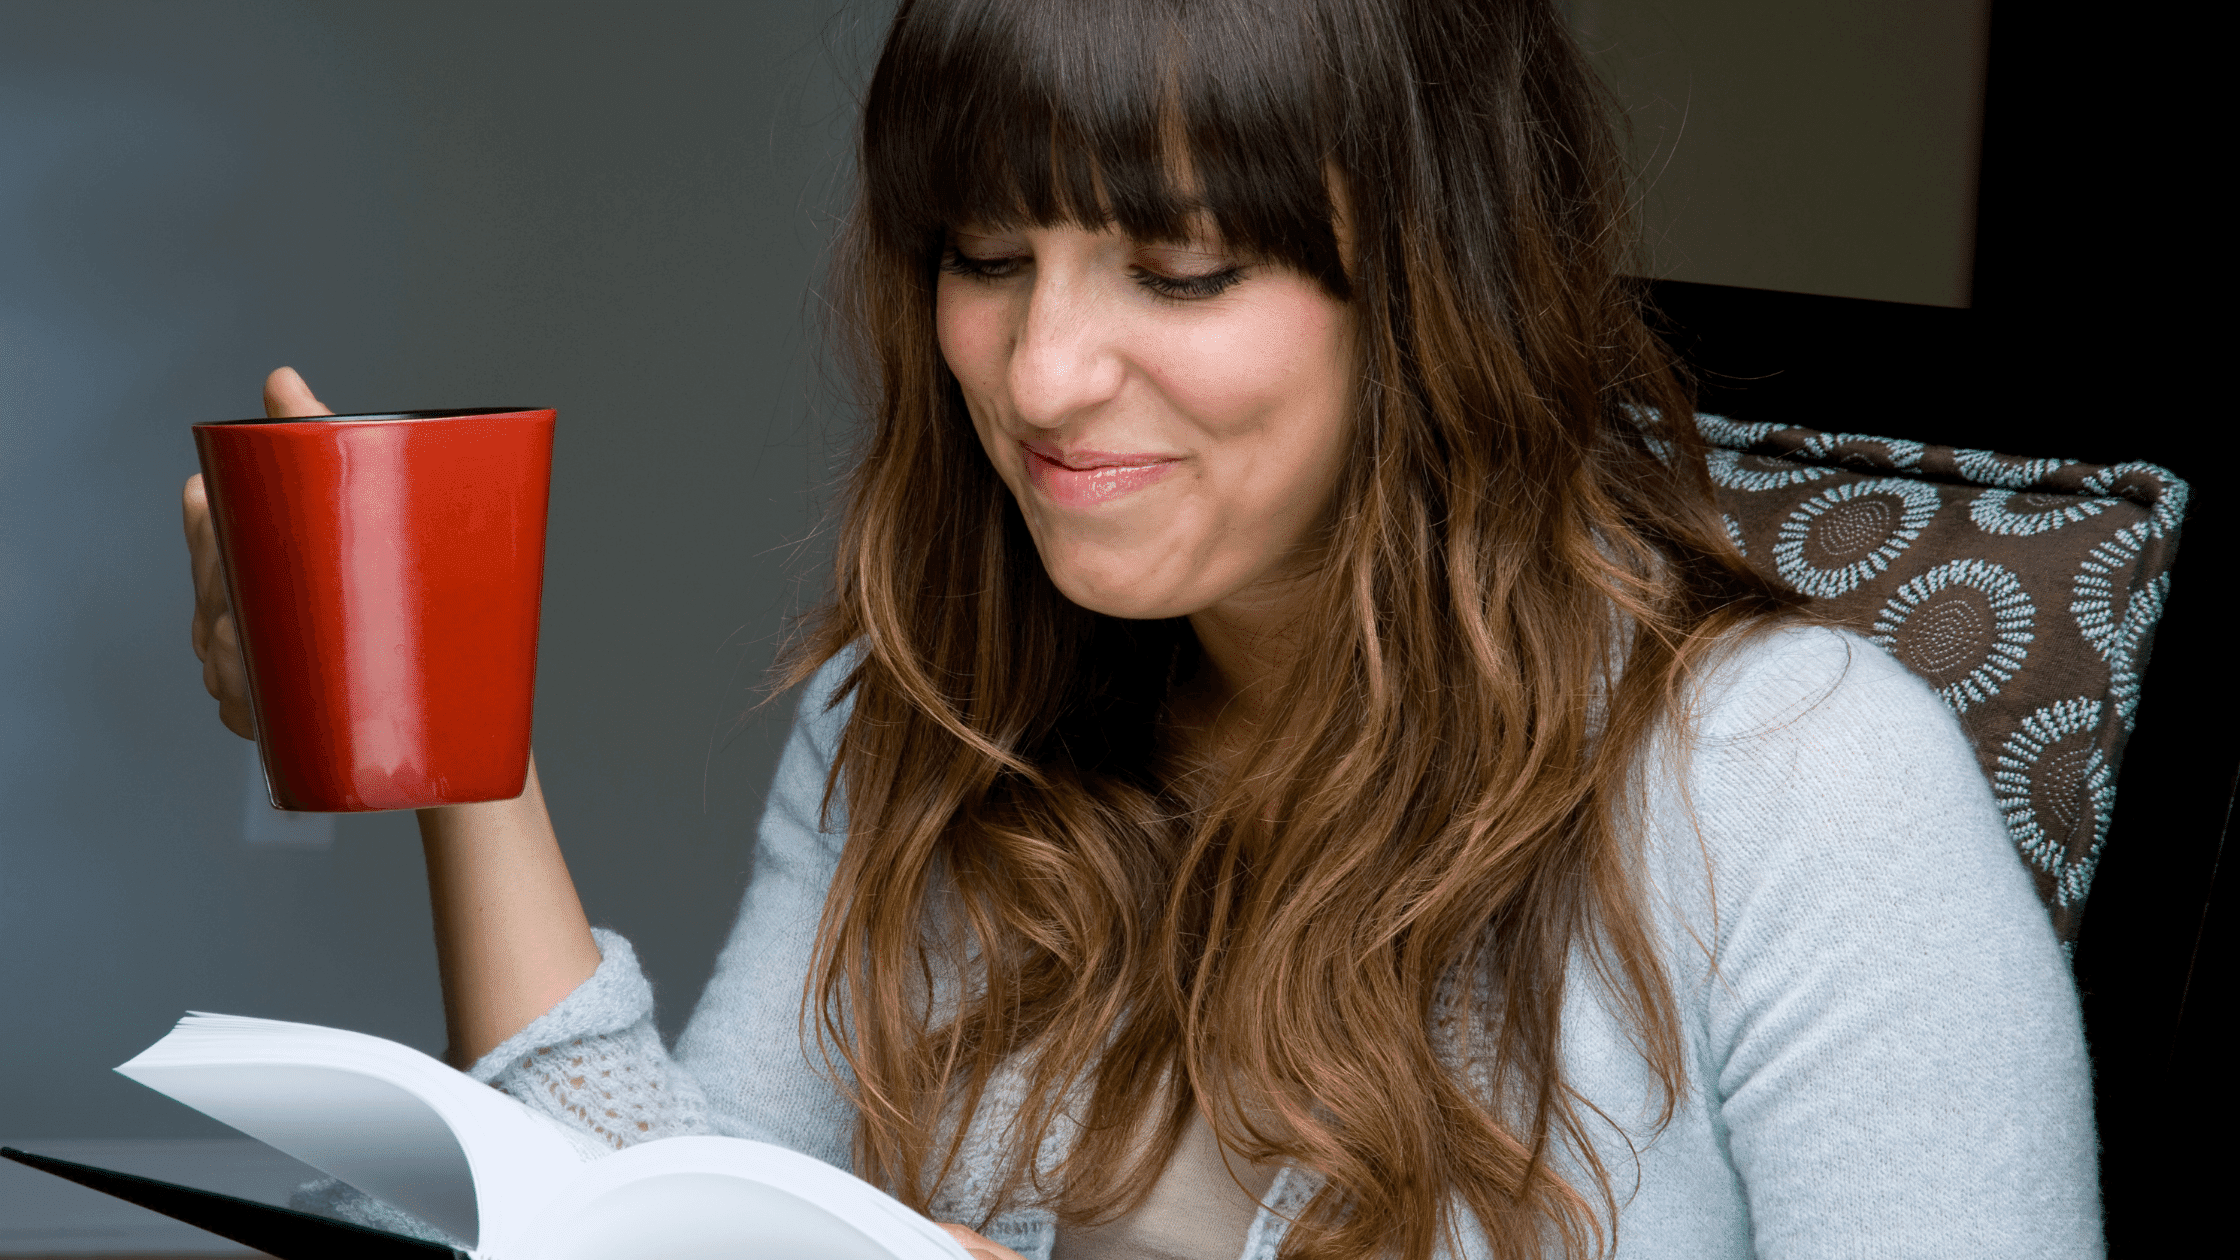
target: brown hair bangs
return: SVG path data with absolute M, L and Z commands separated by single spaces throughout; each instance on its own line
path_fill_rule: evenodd
M 944 231 L 960 224 L 1110 226 L 1144 241 L 1180 241 L 1209 222 L 1228 248 L 1294 267 L 1342 298 L 1350 292 L 1336 244 L 1326 161 L 1335 148 L 1331 62 L 1306 8 L 1174 3 L 1169 0 L 1045 0 L 1034 4 L 986 3 L 905 6 L 865 108 L 862 179 L 867 224 L 898 254 L 937 257 Z

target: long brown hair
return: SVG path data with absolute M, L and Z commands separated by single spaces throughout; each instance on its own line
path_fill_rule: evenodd
M 1145 1197 L 1196 1112 L 1231 1151 L 1321 1175 L 1283 1244 L 1286 1257 L 1427 1256 L 1473 1213 L 1497 1257 L 1601 1251 L 1614 1200 L 1560 1066 L 1566 964 L 1579 947 L 1633 1028 L 1670 1114 L 1684 1083 L 1676 1004 L 1628 863 L 1638 837 L 1625 820 L 1638 762 L 1690 672 L 1720 641 L 1786 607 L 1727 543 L 1703 472 L 1689 392 L 1624 278 L 1624 184 L 1603 100 L 1551 5 L 1541 0 L 904 0 L 864 103 L 859 198 L 837 287 L 872 413 L 839 536 L 835 592 L 792 661 L 794 681 L 856 645 L 828 804 L 844 797 L 848 836 L 826 907 L 806 1010 L 858 1106 L 857 1171 L 923 1207 L 951 1171 L 999 1068 L 1018 1073 L 1010 1157 L 989 1209 L 1037 1197 L 1070 1223 L 1107 1219 Z M 1353 306 L 1361 358 L 1352 448 L 1323 532 L 1305 650 L 1265 729 L 1284 732 L 1211 778 L 1179 773 L 1160 736 L 1167 697 L 1197 658 L 1187 621 L 1124 622 L 1071 604 L 1046 577 L 1014 501 L 987 462 L 934 336 L 934 282 L 947 228 L 964 222 L 1110 225 L 1143 239 L 1181 238 L 1195 213 L 1238 254 L 1298 269 Z M 1552 1143 L 1576 1151 L 1598 1184 L 1592 1199 L 1550 1168 Z M 1070 1125 L 1070 1153 L 1041 1169 L 1034 1154 Z

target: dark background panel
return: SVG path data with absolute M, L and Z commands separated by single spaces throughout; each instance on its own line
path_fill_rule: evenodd
M 2193 492 L 2164 616 L 2144 678 L 2136 730 L 2125 754 L 2112 825 L 2086 907 L 2074 958 L 2095 1065 L 2110 1243 L 2156 1244 L 2190 1206 L 2171 1195 L 2171 1173 L 2216 1150 L 2216 1138 L 2190 1130 L 2173 1101 L 2197 1089 L 2214 1107 L 2228 1051 L 2221 1024 L 2233 990 L 2231 873 L 2219 863 L 2240 755 L 2231 649 L 2229 574 L 2240 534 L 2227 473 L 2235 453 L 2231 437 L 2196 416 L 2185 393 L 2128 373 L 2066 372 L 2059 380 L 2018 383 L 2012 367 L 2042 332 L 2032 307 L 1954 309 L 1659 281 L 1652 290 L 1672 343 L 1690 357 L 1701 377 L 1704 409 L 1740 418 L 2102 463 L 2142 460 L 2163 465 L 2188 480 Z
M 1959 307 L 1968 305 L 1989 0 L 1565 0 L 1581 43 L 1616 93 L 1634 167 L 1645 269 L 1658 277 L 1741 287 Z
M 2191 505 L 2119 783 L 2115 814 L 2074 957 L 2095 1066 L 2109 1239 L 2113 1255 L 2165 1246 L 2206 1220 L 2186 1186 L 2226 1185 L 2231 1166 L 2220 1135 L 2232 1109 L 2221 1081 L 2230 1056 L 2223 1023 L 2236 981 L 2231 859 L 2223 851 L 2240 759 L 2229 591 L 2240 533 L 2231 409 L 2202 379 L 2223 360 L 2225 316 L 2203 301 L 2211 264 L 2194 255 L 2184 229 L 2200 200 L 2188 194 L 2183 111 L 2192 60 L 2166 27 L 2075 23 L 2067 11 L 2005 3 L 1992 17 L 1970 305 L 1949 307 L 1661 280 L 1651 286 L 1668 338 L 1698 369 L 1705 408 L 1733 416 L 2041 456 L 2160 463 L 2191 483 Z

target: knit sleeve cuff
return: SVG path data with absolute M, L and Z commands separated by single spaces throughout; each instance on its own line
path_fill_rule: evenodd
M 649 1018 L 653 1008 L 653 992 L 627 939 L 604 928 L 592 928 L 592 934 L 603 959 L 594 974 L 552 1008 L 478 1060 L 467 1072 L 476 1081 L 491 1085 L 514 1062 L 538 1049 L 581 1038 L 619 1032 Z

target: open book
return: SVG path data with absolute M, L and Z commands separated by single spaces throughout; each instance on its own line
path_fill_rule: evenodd
M 151 1207 L 289 1260 L 343 1256 L 466 1256 L 481 1260 L 806 1260 L 968 1260 L 967 1253 L 937 1226 L 871 1185 L 809 1156 L 766 1143 L 710 1136 L 662 1138 L 618 1151 L 538 1115 L 511 1098 L 415 1050 L 377 1037 L 305 1024 L 194 1012 L 160 1041 L 116 1070 L 435 1226 L 462 1245 L 455 1248 L 222 1196 L 11 1151 L 9 1157 Z

